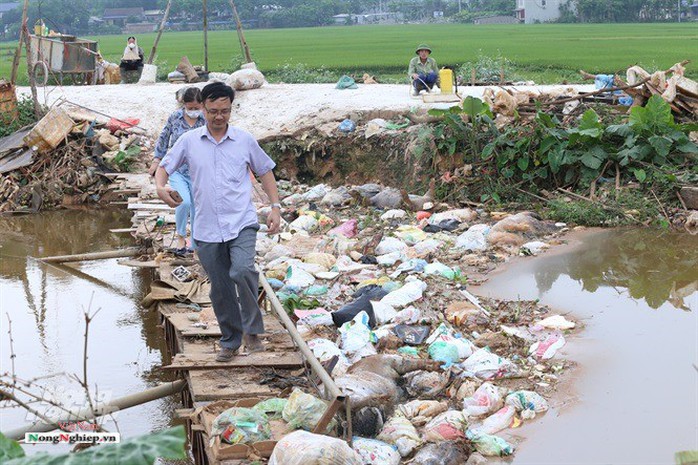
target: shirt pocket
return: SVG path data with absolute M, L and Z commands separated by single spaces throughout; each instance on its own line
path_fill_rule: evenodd
M 247 170 L 247 163 L 241 163 L 229 162 L 223 164 L 222 169 L 223 175 L 224 173 L 225 180 L 236 185 L 241 184 L 244 180 Z

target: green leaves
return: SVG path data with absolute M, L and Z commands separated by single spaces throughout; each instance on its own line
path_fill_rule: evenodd
M 169 429 L 129 439 L 119 444 L 115 444 L 93 447 L 81 452 L 56 455 L 52 455 L 45 453 L 40 453 L 27 457 L 21 457 L 1 462 L 5 465 L 151 465 L 159 458 L 174 460 L 187 458 L 184 448 L 185 440 L 184 426 L 178 426 Z M 0 455 L 3 450 L 2 440 L 0 442 Z
M 5 463 L 6 460 L 22 457 L 25 455 L 24 451 L 20 445 L 15 441 L 8 438 L 1 433 L 0 434 L 0 462 Z
M 629 119 L 629 124 L 633 127 L 636 132 L 649 133 L 662 133 L 674 128 L 676 125 L 673 118 L 670 105 L 658 95 L 652 95 L 644 107 L 632 107 Z
M 608 155 L 605 150 L 601 147 L 597 145 L 592 147 L 583 154 L 581 158 L 582 163 L 589 168 L 596 170 L 600 168 L 604 162 L 608 159 Z
M 642 169 L 635 169 L 634 168 L 633 173 L 636 179 L 641 183 L 645 181 L 647 177 L 647 176 L 646 172 Z
M 463 112 L 473 118 L 483 112 L 485 108 L 489 108 L 479 99 L 471 96 L 469 96 L 463 101 L 462 108 Z

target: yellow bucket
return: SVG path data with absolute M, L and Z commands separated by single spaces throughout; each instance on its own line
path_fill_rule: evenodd
M 40 19 L 36 21 L 34 28 L 35 35 L 39 36 L 44 35 L 44 30 L 45 26 L 42 20 Z
M 439 71 L 440 84 L 441 86 L 441 94 L 451 94 L 454 92 L 453 87 L 453 72 L 451 69 L 443 68 Z

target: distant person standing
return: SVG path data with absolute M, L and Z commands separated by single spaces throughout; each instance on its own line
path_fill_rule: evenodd
M 187 87 L 181 97 L 183 107 L 171 114 L 158 139 L 154 155 L 154 159 L 149 169 L 149 173 L 154 176 L 160 163 L 167 153 L 174 145 L 181 135 L 193 129 L 204 126 L 206 122 L 202 109 L 201 91 L 195 87 Z M 183 255 L 196 247 L 193 238 L 195 211 L 191 190 L 191 181 L 188 166 L 184 163 L 178 170 L 169 176 L 169 184 L 177 192 L 183 201 L 176 207 L 175 214 L 176 229 L 178 242 L 175 252 Z M 187 231 L 187 222 L 191 218 L 192 238 L 192 249 L 188 248 L 186 243 Z
M 142 48 L 138 45 L 135 37 L 133 35 L 127 39 L 127 44 L 124 50 L 120 64 L 122 79 L 122 83 L 131 82 L 135 82 L 139 79 L 143 69 L 144 52 Z
M 249 174 L 250 169 L 259 177 L 263 189 L 271 203 L 271 211 L 266 220 L 270 235 L 277 233 L 280 225 L 280 209 L 279 196 L 273 171 L 275 164 L 250 133 L 229 124 L 235 92 L 230 86 L 217 82 L 206 85 L 201 91 L 206 125 L 183 134 L 163 159 L 155 175 L 158 196 L 171 207 L 176 207 L 180 202 L 172 196 L 174 190 L 166 185 L 168 178 L 184 164 L 188 165 L 192 183 L 192 190 L 196 212 L 194 232 L 199 259 L 211 282 L 210 296 L 222 336 L 216 361 L 230 361 L 243 343 L 249 353 L 265 349 L 259 335 L 264 332 L 263 318 L 258 303 L 258 273 L 255 267 L 255 247 L 259 225 L 252 197 L 253 186 Z
M 421 90 L 431 91 L 435 84 L 438 84 L 439 76 L 439 71 L 435 59 L 430 56 L 432 51 L 428 45 L 424 44 L 420 44 L 417 48 L 415 52 L 417 56 L 411 59 L 409 65 L 408 74 L 412 82 L 411 96 L 418 96 Z

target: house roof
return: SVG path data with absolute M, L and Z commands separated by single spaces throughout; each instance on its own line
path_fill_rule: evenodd
M 104 10 L 103 19 L 114 19 L 127 18 L 133 16 L 141 16 L 145 13 L 142 7 L 138 7 L 136 8 L 120 8 L 106 9 Z
M 15 2 L 11 3 L 0 3 L 0 13 L 4 13 L 13 10 L 18 7 L 20 6 L 19 2 Z

